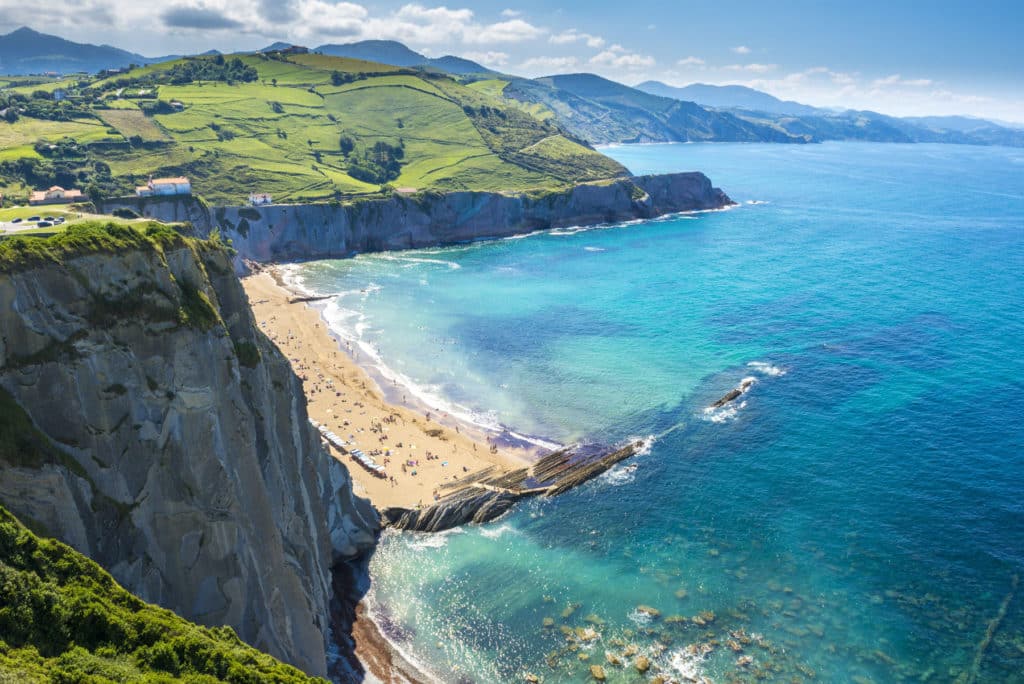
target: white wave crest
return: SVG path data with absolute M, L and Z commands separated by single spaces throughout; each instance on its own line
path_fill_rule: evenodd
M 440 532 L 419 532 L 407 533 L 411 535 L 408 543 L 411 548 L 419 550 L 444 548 L 447 545 L 449 538 L 455 534 L 461 534 L 465 532 L 460 528 L 454 528 Z
M 747 403 L 745 400 L 741 402 L 732 402 L 719 407 L 708 407 L 702 410 L 702 418 L 707 421 L 718 424 L 724 423 L 735 419 L 740 411 L 746 407 Z
M 495 527 L 488 527 L 486 526 L 478 528 L 480 535 L 489 539 L 498 539 L 506 533 L 513 531 L 513 528 L 507 524 L 503 524 Z
M 784 369 L 766 362 L 757 361 L 747 362 L 746 366 L 753 370 L 767 376 L 773 377 L 777 377 L 785 375 L 787 371 Z
M 634 609 L 626 617 L 639 626 L 644 626 L 649 624 L 655 619 L 649 612 Z
M 446 267 L 450 270 L 456 270 L 461 269 L 461 265 L 455 262 L 447 260 L 407 256 L 400 256 L 389 254 L 383 254 L 376 257 L 381 260 L 399 262 L 403 263 L 403 268 L 410 268 L 421 264 L 434 265 L 441 265 Z
M 635 474 L 638 468 L 635 463 L 616 467 L 608 471 L 599 477 L 598 481 L 611 486 L 619 486 L 633 482 L 635 479 Z
M 679 674 L 684 681 L 699 681 L 704 677 L 704 672 L 700 665 L 705 661 L 705 657 L 700 651 L 690 648 L 675 651 L 670 655 L 669 662 L 670 666 Z

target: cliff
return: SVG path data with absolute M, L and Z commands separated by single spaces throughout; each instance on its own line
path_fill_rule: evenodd
M 535 194 L 514 194 L 487 192 L 420 193 L 342 203 L 253 207 L 218 207 L 204 212 L 195 200 L 185 199 L 109 201 L 102 208 L 105 213 L 124 206 L 162 221 L 178 220 L 180 216 L 189 216 L 198 233 L 206 236 L 216 226 L 229 238 L 242 259 L 265 262 L 347 256 L 354 253 L 423 247 L 490 237 L 500 237 L 563 226 L 584 225 L 653 217 L 675 212 L 715 209 L 733 204 L 726 194 L 713 186 L 704 174 L 694 172 L 626 178 L 599 183 L 577 185 L 568 189 Z
M 281 352 L 258 330 L 227 250 L 212 242 L 185 239 L 169 229 L 151 226 L 145 232 L 122 227 L 74 226 L 63 236 L 46 240 L 9 241 L 0 245 L 0 397 L 8 426 L 0 434 L 0 502 L 37 531 L 56 537 L 106 567 L 117 581 L 140 597 L 204 625 L 231 625 L 244 641 L 312 674 L 326 675 L 333 568 L 372 548 L 379 520 L 367 501 L 354 497 L 346 468 L 326 454 L 308 421 L 301 385 Z

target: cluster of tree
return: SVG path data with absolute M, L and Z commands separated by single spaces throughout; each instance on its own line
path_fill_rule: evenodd
M 333 71 L 331 75 L 331 82 L 333 86 L 338 86 L 357 81 L 366 79 L 367 75 L 366 73 L 360 73 Z
M 53 150 L 46 150 L 54 156 L 45 159 L 25 158 L 0 162 L 0 177 L 7 186 L 21 184 L 36 188 L 44 188 L 56 185 L 67 188 L 80 188 L 93 199 L 130 193 L 132 185 L 128 180 L 115 178 L 106 162 L 94 159 L 87 155 L 67 155 L 53 154 Z
M 349 160 L 347 171 L 348 175 L 358 180 L 369 183 L 384 184 L 397 178 L 401 172 L 401 161 L 404 157 L 404 142 L 400 140 L 398 145 L 392 145 L 382 141 L 376 143 L 371 147 L 355 154 L 354 143 L 346 155 Z M 346 147 L 345 140 L 347 136 L 342 136 L 342 148 L 343 154 Z
M 41 90 L 37 90 L 30 97 L 20 93 L 9 92 L 0 97 L 0 110 L 6 110 L 3 118 L 9 123 L 14 123 L 21 115 L 33 118 L 57 121 L 67 121 L 77 118 L 88 118 L 92 116 L 83 102 L 63 100 L 58 102 L 54 100 L 51 93 Z
M 190 58 L 175 64 L 166 73 L 169 80 L 172 84 L 184 84 L 196 81 L 224 81 L 230 85 L 236 82 L 252 82 L 257 80 L 258 76 L 257 70 L 236 57 L 229 60 L 219 54 L 212 57 L 204 57 Z

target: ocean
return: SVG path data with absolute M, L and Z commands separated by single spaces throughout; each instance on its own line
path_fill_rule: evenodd
M 740 204 L 728 210 L 581 229 L 557 229 L 520 238 L 302 264 L 290 276 L 314 292 L 341 293 L 324 312 L 333 329 L 358 345 L 361 360 L 377 367 L 391 393 L 409 393 L 466 419 L 551 442 L 613 445 L 635 437 L 653 439 L 646 452 L 558 499 L 531 501 L 495 523 L 440 534 L 386 533 L 371 563 L 370 609 L 393 641 L 441 682 L 521 682 L 529 672 L 549 682 L 589 681 L 591 665 L 603 665 L 610 682 L 647 682 L 655 672 L 682 681 L 1024 682 L 1024 361 L 1024 150 L 963 146 L 829 143 L 820 145 L 712 144 L 623 146 L 604 149 L 635 173 L 702 170 Z M 718 410 L 706 408 L 746 378 L 756 380 L 740 399 Z M 633 665 L 638 654 L 651 662 L 646 676 Z

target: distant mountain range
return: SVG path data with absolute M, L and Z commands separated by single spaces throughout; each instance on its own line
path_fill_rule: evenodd
M 383 40 L 368 40 L 345 44 L 327 44 L 316 47 L 314 51 L 329 55 L 352 58 L 403 67 L 413 67 L 432 68 L 458 75 L 473 74 L 491 74 L 495 72 L 471 60 L 449 55 L 438 58 L 431 58 L 410 49 L 400 42 Z
M 29 28 L 23 27 L 0 37 L 0 73 L 11 75 L 38 74 L 52 71 L 61 73 L 82 72 L 94 73 L 104 69 L 125 67 L 131 64 L 147 64 L 154 60 L 107 45 L 99 46 L 72 42 L 59 37 L 40 33 Z
M 780 99 L 749 87 L 696 84 L 678 88 L 658 81 L 647 81 L 634 88 L 591 74 L 569 74 L 530 79 L 498 73 L 476 62 L 456 56 L 430 58 L 396 41 L 369 40 L 343 44 L 324 44 L 311 51 L 408 68 L 434 69 L 471 79 L 494 78 L 508 82 L 501 94 L 532 112 L 552 116 L 562 128 L 575 137 L 593 144 L 619 142 L 727 141 L 806 143 L 830 140 L 855 140 L 885 142 L 938 142 L 970 144 L 1024 146 L 1024 127 L 959 116 L 898 118 L 868 111 L 836 111 Z M 53 71 L 61 73 L 85 72 L 165 61 L 178 56 L 147 57 L 105 45 L 80 44 L 23 27 L 0 38 L 0 73 L 15 75 Z M 266 52 L 292 47 L 290 43 L 276 42 L 259 51 Z
M 816 115 L 827 111 L 793 101 L 784 101 L 769 94 L 744 86 L 735 85 L 721 86 L 696 83 L 683 87 L 673 87 L 658 81 L 647 81 L 637 85 L 636 89 L 652 94 L 682 100 L 695 102 L 705 106 L 720 108 L 735 108 L 797 116 Z
M 511 77 L 503 93 L 506 97 L 531 105 L 539 105 L 552 112 L 560 125 L 576 137 L 592 143 L 631 142 L 689 141 L 806 142 L 805 138 L 756 122 L 746 121 L 731 113 L 709 110 L 697 104 L 650 94 L 593 74 L 556 75 L 533 79 Z

